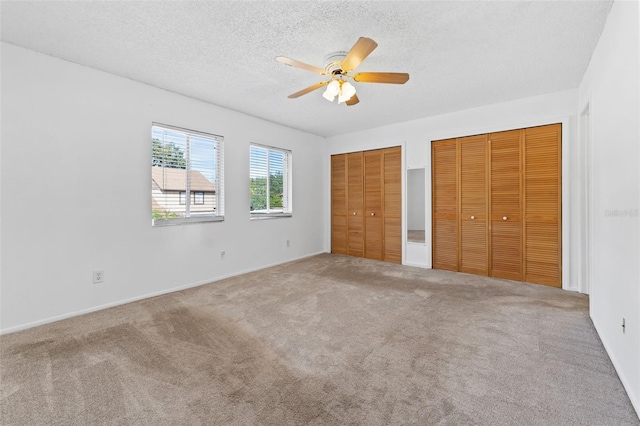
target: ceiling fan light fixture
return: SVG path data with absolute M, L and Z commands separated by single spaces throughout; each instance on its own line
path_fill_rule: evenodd
M 348 82 L 344 82 L 341 89 L 343 95 L 346 99 L 344 100 L 349 100 L 356 92 L 356 90 L 354 86 Z
M 355 95 L 356 91 L 355 87 L 348 82 L 341 81 L 340 87 L 340 91 L 338 95 L 338 103 L 346 102 L 350 99 Z
M 332 102 L 334 101 L 336 95 L 333 95 L 329 93 L 326 89 L 322 96 L 329 101 Z
M 335 99 L 336 95 L 340 93 L 341 89 L 340 84 L 337 80 L 332 80 L 327 86 L 327 87 L 324 93 L 323 92 L 323 97 L 331 102 Z

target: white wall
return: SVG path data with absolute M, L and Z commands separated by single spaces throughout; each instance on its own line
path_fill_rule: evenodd
M 590 169 L 588 173 L 590 204 L 588 211 L 591 247 L 588 272 L 591 285 L 590 311 L 593 322 L 636 409 L 640 414 L 640 217 L 640 148 L 640 84 L 640 43 L 638 2 L 615 1 L 601 36 L 579 89 L 578 111 L 589 110 L 590 144 L 589 157 Z M 626 331 L 621 327 L 623 316 L 626 321 Z
M 2 118 L 1 199 L 2 210 L 0 331 L 6 332 L 133 299 L 189 286 L 325 251 L 326 220 L 321 206 L 326 204 L 323 194 L 327 168 L 321 159 L 326 158 L 325 139 L 119 77 L 2 43 Z M 225 222 L 151 228 L 150 125 L 154 121 L 225 136 Z M 294 218 L 249 221 L 249 145 L 250 141 L 293 150 Z M 105 283 L 92 285 L 92 270 L 104 270 Z M 220 256 L 221 249 L 227 252 L 223 261 Z
M 569 90 L 446 114 L 328 138 L 328 149 L 331 154 L 378 148 L 403 144 L 406 168 L 426 167 L 427 183 L 425 229 L 426 245 L 405 244 L 403 263 L 431 268 L 431 141 L 448 138 L 478 134 L 561 122 L 563 126 L 563 146 L 562 150 L 563 174 L 562 178 L 563 196 L 563 288 L 576 291 L 584 291 L 576 279 L 574 259 L 576 255 L 570 248 L 580 249 L 579 223 L 572 220 L 580 206 L 580 199 L 575 196 L 580 183 L 573 173 L 579 159 L 575 154 L 577 141 L 576 133 L 576 116 L 577 90 Z M 324 192 L 330 193 L 330 187 L 328 182 Z M 330 241 L 330 234 L 325 237 Z M 406 227 L 406 219 L 402 225 Z

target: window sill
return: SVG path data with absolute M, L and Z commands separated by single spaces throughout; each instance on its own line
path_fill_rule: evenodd
M 199 217 L 195 217 L 183 218 L 161 219 L 152 219 L 152 227 L 161 227 L 178 225 L 200 223 L 215 222 L 219 222 L 224 221 L 224 216 L 203 216 Z
M 259 213 L 253 214 L 253 212 L 250 216 L 250 219 L 253 220 L 276 219 L 283 218 L 288 218 L 292 217 L 292 213 Z

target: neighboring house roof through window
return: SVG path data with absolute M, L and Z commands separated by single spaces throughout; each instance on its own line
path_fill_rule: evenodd
M 163 191 L 186 191 L 185 169 L 177 169 L 157 167 L 152 167 L 152 187 L 156 187 Z M 190 170 L 190 191 L 215 192 L 215 187 L 201 172 L 194 170 Z

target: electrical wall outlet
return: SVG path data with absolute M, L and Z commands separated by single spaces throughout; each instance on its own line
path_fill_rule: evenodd
M 103 283 L 104 279 L 104 271 L 100 270 L 98 271 L 93 271 L 93 283 L 96 284 Z
M 222 258 L 223 260 L 226 254 L 226 251 L 224 250 L 223 249 L 220 253 L 221 260 Z

